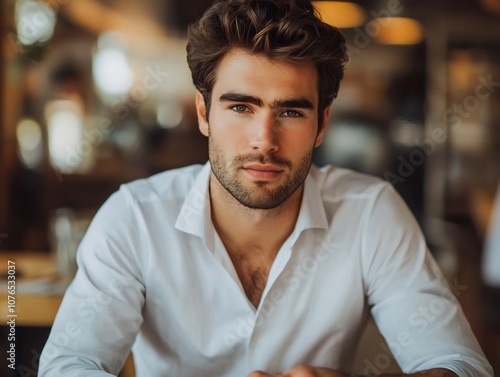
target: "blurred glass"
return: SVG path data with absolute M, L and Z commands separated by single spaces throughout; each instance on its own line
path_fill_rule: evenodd
M 56 16 L 55 12 L 52 8 L 42 1 L 22 0 L 18 0 L 16 4 L 17 35 L 20 42 L 25 45 L 32 45 L 36 43 L 48 41 L 53 35 L 56 22 Z
M 80 151 L 83 139 L 83 111 L 80 105 L 76 101 L 68 100 L 56 100 L 46 104 L 46 117 L 48 129 L 48 141 L 50 160 L 53 167 L 62 172 L 67 173 L 77 170 L 82 163 L 86 153 Z
M 71 209 L 67 208 L 59 208 L 52 214 L 51 221 L 51 239 L 52 249 L 55 255 L 57 266 L 58 275 L 63 278 L 72 278 L 75 274 L 77 270 L 76 256 L 78 247 L 91 221 L 91 216 L 84 213 L 78 213 Z
M 133 74 L 130 67 L 126 51 L 127 41 L 124 36 L 116 32 L 108 32 L 100 35 L 98 41 L 98 47 L 94 54 L 92 65 L 94 80 L 99 92 L 104 99 L 110 99 L 126 95 L 132 89 L 133 81 Z
M 19 156 L 23 164 L 30 169 L 35 169 L 41 164 L 43 155 L 42 132 L 40 125 L 35 120 L 26 118 L 21 120 L 18 124 L 16 130 L 16 134 L 18 145 Z

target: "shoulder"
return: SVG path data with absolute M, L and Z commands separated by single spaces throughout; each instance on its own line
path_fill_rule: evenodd
M 193 165 L 186 167 L 169 170 L 146 178 L 137 180 L 121 185 L 118 191 L 112 194 L 101 207 L 92 222 L 98 224 L 101 229 L 108 231 L 114 231 L 121 229 L 137 229 L 143 227 L 147 227 L 149 223 L 159 221 L 174 221 L 186 197 L 203 167 L 202 165 Z
M 121 185 L 119 190 L 113 194 L 101 207 L 92 221 L 86 235 L 85 249 L 102 250 L 113 248 L 119 254 L 136 253 L 140 250 L 146 250 L 150 241 L 165 234 L 165 229 L 174 224 L 183 203 L 203 166 L 199 165 L 194 165 L 183 168 L 170 170 L 142 179 Z
M 185 167 L 169 170 L 152 176 L 148 178 L 138 180 L 122 185 L 119 192 L 128 199 L 140 204 L 168 201 L 183 201 L 204 165 L 191 165 Z
M 330 165 L 319 168 L 314 166 L 311 169 L 311 175 L 317 185 L 323 200 L 326 202 L 336 202 L 350 200 L 362 200 L 364 201 L 376 199 L 383 190 L 391 190 L 392 186 L 387 182 L 377 177 Z

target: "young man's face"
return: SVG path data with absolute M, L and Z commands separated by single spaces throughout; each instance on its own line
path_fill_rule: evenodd
M 213 90 L 208 122 L 205 118 L 206 109 L 201 93 L 197 94 L 197 104 L 198 118 L 201 132 L 209 138 L 209 156 L 213 173 L 218 182 L 237 200 L 247 207 L 255 209 L 269 209 L 277 207 L 300 188 L 310 169 L 313 149 L 321 143 L 329 114 L 329 108 L 325 110 L 323 124 L 318 126 L 318 87 L 317 70 L 311 62 L 295 64 L 270 60 L 262 55 L 253 55 L 241 50 L 232 50 L 220 61 Z

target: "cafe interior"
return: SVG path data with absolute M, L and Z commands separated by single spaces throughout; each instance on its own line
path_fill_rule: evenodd
M 77 270 L 75 259 L 78 245 L 98 207 L 122 184 L 170 169 L 207 162 L 207 139 L 199 132 L 194 106 L 194 90 L 185 57 L 186 28 L 211 4 L 212 0 L 7 0 L 0 3 L 1 42 L 0 51 L 0 266 L 2 285 L 0 308 L 2 324 L 7 317 L 10 303 L 6 288 L 10 261 L 16 264 L 17 368 L 8 370 L 4 356 L 0 360 L 0 376 L 36 376 L 40 354 L 65 290 Z M 497 375 L 500 369 L 500 0 L 362 0 L 356 1 L 315 1 L 315 6 L 322 19 L 338 27 L 346 37 L 349 59 L 338 98 L 334 101 L 325 139 L 314 155 L 315 165 L 332 164 L 377 176 L 393 184 L 422 227 L 429 249 L 438 262 L 452 290 L 462 306 L 474 332 Z M 355 369 L 361 372 L 368 364 L 385 363 L 384 371 L 399 370 L 375 326 L 370 322 L 359 345 Z M 9 329 L 5 324 L 0 327 L 0 343 L 5 354 Z M 132 355 L 120 375 L 134 376 Z M 379 356 L 387 352 L 391 362 Z

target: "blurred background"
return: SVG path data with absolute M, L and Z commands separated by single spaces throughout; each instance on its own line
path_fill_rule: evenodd
M 141 0 L 4 0 L 0 5 L 1 42 L 0 55 L 0 269 L 7 279 L 7 260 L 17 261 L 17 370 L 11 371 L 11 376 L 36 376 L 39 355 L 63 293 L 76 268 L 73 260 L 77 245 L 96 210 L 120 184 L 168 169 L 207 161 L 207 140 L 198 132 L 194 104 L 194 91 L 185 59 L 186 28 L 212 3 L 208 0 Z M 495 215 L 495 198 L 500 176 L 500 0 L 371 0 L 355 2 L 319 1 L 315 3 L 324 20 L 341 28 L 348 42 L 350 60 L 338 99 L 334 102 L 328 132 L 314 159 L 318 165 L 334 164 L 378 176 L 392 183 L 416 216 L 434 254 L 459 300 L 488 358 L 500 374 L 500 241 L 500 215 Z M 390 369 L 375 364 L 384 348 L 373 342 L 370 357 L 359 359 L 362 367 L 370 362 L 382 371 Z M 6 288 L 1 293 L 0 314 L 6 318 L 8 307 Z M 0 344 L 7 346 L 8 327 L 1 327 Z M 8 370 L 0 361 L 1 373 Z

